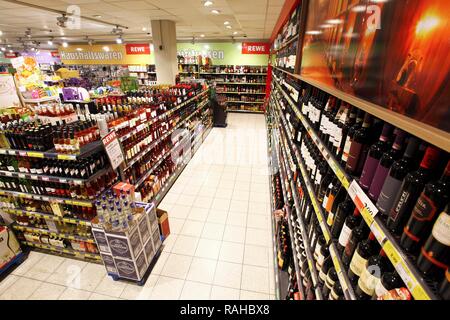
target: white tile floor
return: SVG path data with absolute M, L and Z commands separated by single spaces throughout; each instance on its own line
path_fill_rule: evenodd
M 145 285 L 141 287 L 120 281 L 116 282 L 106 275 L 103 266 L 54 256 L 36 252 L 32 252 L 26 261 L 0 283 L 0 299 L 89 299 L 93 300 L 118 299 L 274 299 L 274 278 L 270 220 L 269 187 L 267 163 L 266 136 L 264 117 L 260 115 L 229 113 L 228 128 L 214 128 L 162 202 L 160 207 L 168 211 L 171 234 L 165 242 L 163 251 Z

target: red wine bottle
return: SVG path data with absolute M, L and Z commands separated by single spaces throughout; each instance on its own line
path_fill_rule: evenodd
M 352 215 L 350 215 L 346 218 L 343 226 L 340 232 L 337 245 L 337 250 L 341 253 L 343 252 L 352 237 L 353 230 L 361 223 L 361 218 L 359 210 L 355 208 Z M 350 257 L 351 259 L 351 254 Z
M 377 254 L 372 256 L 368 259 L 359 279 L 356 288 L 355 293 L 357 300 L 370 300 L 374 294 L 375 290 L 377 284 L 380 280 L 382 273 L 386 271 L 391 265 L 388 260 L 383 249 Z
M 373 118 L 370 114 L 366 114 L 361 128 L 355 132 L 350 149 L 348 158 L 345 170 L 346 170 L 348 174 L 356 176 L 360 176 L 368 151 L 370 146 L 371 128 L 373 122 Z
M 396 137 L 394 142 L 390 151 L 384 153 L 379 162 L 369 189 L 369 196 L 372 201 L 377 201 L 382 188 L 386 178 L 392 165 L 395 161 L 399 160 L 401 156 L 401 152 L 403 148 L 403 143 L 405 136 L 405 132 L 399 129 L 395 129 L 394 133 Z
M 356 207 L 347 193 L 346 199 L 337 206 L 336 213 L 334 216 L 334 219 L 331 228 L 331 236 L 333 239 L 337 239 L 340 234 L 345 222 L 346 218 L 350 216 Z
M 413 209 L 412 214 L 407 224 L 404 229 L 401 239 L 401 245 L 407 252 L 417 252 L 425 239 L 425 238 L 429 233 L 438 213 L 442 211 L 447 203 L 448 203 L 450 191 L 450 162 L 449 160 L 443 175 L 440 180 L 433 182 L 427 184 L 416 203 Z
M 415 156 L 419 147 L 419 141 L 416 137 L 411 137 L 408 142 L 408 144 L 402 159 L 399 160 L 394 163 L 389 171 L 389 173 L 385 180 L 376 204 L 382 215 L 387 216 L 389 213 L 393 205 L 403 180 L 409 171 L 412 170 L 413 165 Z
M 345 298 L 343 292 L 342 287 L 339 281 L 336 281 L 333 286 L 328 299 L 331 300 L 344 300 Z
M 349 128 L 346 139 L 345 140 L 344 148 L 342 153 L 341 162 L 343 167 L 345 167 L 348 160 L 350 149 L 354 136 L 355 132 L 361 128 L 363 121 L 365 112 L 361 109 L 358 109 L 356 120 L 354 124 Z
M 421 253 L 417 261 L 417 266 L 424 274 L 433 278 L 438 281 L 442 280 L 445 272 L 448 268 L 450 264 L 450 223 L 449 206 L 447 205 L 446 209 L 441 212 L 434 225 L 431 233 L 421 250 Z
M 382 296 L 386 294 L 390 290 L 399 288 L 404 286 L 403 281 L 395 270 L 392 271 L 384 272 L 381 277 L 379 281 L 376 285 L 372 300 L 376 300 L 377 298 Z
M 322 289 L 322 294 L 324 298 L 328 297 L 336 281 L 338 281 L 338 277 L 335 269 L 332 265 L 328 271 L 325 282 L 325 284 Z
M 357 247 L 353 254 L 348 271 L 348 275 L 350 282 L 354 285 L 356 285 L 359 278 L 366 264 L 367 260 L 373 253 L 375 245 L 375 238 L 373 234 L 374 233 L 370 233 L 368 238 L 358 243 Z
M 395 201 L 387 221 L 387 226 L 393 234 L 399 234 L 403 228 L 417 200 L 429 178 L 430 172 L 435 164 L 436 164 L 439 156 L 439 151 L 436 147 L 429 146 L 426 151 L 421 163 L 419 169 L 406 175 Z
M 362 189 L 367 191 L 369 189 L 380 160 L 384 152 L 386 152 L 389 146 L 389 141 L 393 130 L 393 126 L 386 122 L 383 127 L 383 129 L 378 141 L 370 147 L 368 155 L 365 162 L 359 182 Z

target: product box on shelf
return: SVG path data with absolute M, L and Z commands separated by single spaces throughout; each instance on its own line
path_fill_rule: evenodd
M 170 228 L 169 224 L 168 215 L 167 211 L 161 210 L 162 209 L 157 209 L 156 214 L 157 212 L 158 222 L 159 226 L 161 235 L 165 238 L 170 234 Z
M 102 253 L 101 256 L 102 259 L 106 269 L 108 273 L 113 274 L 118 274 L 118 271 L 113 257 L 112 256 L 112 255 Z
M 118 272 L 119 277 L 137 281 L 141 280 L 145 273 L 147 269 L 148 265 L 147 259 L 144 252 L 146 251 L 142 250 L 135 260 L 130 261 L 125 259 L 115 258 L 114 259 L 115 264 Z
M 21 252 L 20 246 L 14 234 L 9 228 L 4 226 L 0 226 L 0 270 L 13 259 Z

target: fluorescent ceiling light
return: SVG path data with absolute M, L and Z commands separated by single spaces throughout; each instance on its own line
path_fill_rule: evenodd
M 232 26 L 228 25 L 225 27 L 228 29 L 232 29 Z
M 146 31 L 147 29 L 148 28 L 144 27 L 143 26 L 142 31 Z
M 237 35 L 238 33 L 238 31 L 234 31 L 233 34 L 233 35 Z
M 215 9 L 214 9 L 210 11 L 212 12 L 210 13 L 216 14 L 220 14 L 220 11 Z
M 122 44 L 123 42 L 123 40 L 121 36 L 120 36 L 116 39 L 116 43 L 118 44 Z
M 212 1 L 205 1 L 204 4 L 205 7 L 208 7 L 214 4 L 213 3 Z
M 311 31 L 307 31 L 304 33 L 311 35 L 317 35 L 322 33 L 322 31 L 316 30 L 309 30 Z
M 53 41 L 51 40 L 49 40 L 47 41 L 48 45 L 53 45 Z
M 225 25 L 229 25 L 231 23 L 229 21 L 225 21 L 224 24 Z
M 0 29 L 0 37 L 3 33 Z
M 203 34 L 201 34 L 200 37 L 202 37 L 202 38 L 206 36 Z
M 332 19 L 325 21 L 330 24 L 339 24 L 343 23 L 343 20 L 339 19 Z

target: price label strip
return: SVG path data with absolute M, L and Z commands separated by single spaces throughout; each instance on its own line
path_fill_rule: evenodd
M 372 202 L 367 196 L 356 181 L 357 180 L 353 180 L 349 187 L 348 192 L 355 205 L 358 209 L 369 227 L 373 224 L 374 218 L 378 212 L 378 210 Z

